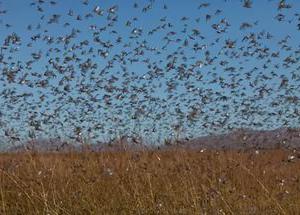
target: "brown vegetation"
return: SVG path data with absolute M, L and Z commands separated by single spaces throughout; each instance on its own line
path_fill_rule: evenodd
M 9 153 L 0 155 L 0 214 L 300 214 L 300 164 L 296 152 L 280 150 L 237 152 L 239 151 L 197 151 L 178 149 L 171 150 L 107 152 L 89 153 L 50 153 L 46 154 L 32 153 Z

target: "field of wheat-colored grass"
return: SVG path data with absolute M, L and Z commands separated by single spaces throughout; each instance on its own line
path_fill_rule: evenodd
M 126 214 L 300 214 L 300 163 L 295 153 L 295 159 L 287 160 L 293 152 L 280 150 L 239 152 L 235 151 L 195 151 L 180 149 L 167 150 L 107 152 L 63 153 L 46 153 L 42 154 L 34 153 L 14 153 L 0 154 L 0 214 Z

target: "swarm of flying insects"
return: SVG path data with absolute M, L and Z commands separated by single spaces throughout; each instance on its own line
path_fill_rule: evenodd
M 179 6 L 172 3 L 157 1 L 103 4 L 93 1 L 77 1 L 69 5 L 63 2 L 43 0 L 35 0 L 24 4 L 24 24 L 11 16 L 17 12 L 15 7 L 3 1 L 0 9 L 1 29 L 0 77 L 1 113 L 1 136 L 4 142 L 17 145 L 38 140 L 55 139 L 59 142 L 66 141 L 73 144 L 90 143 L 102 143 L 124 138 L 162 144 L 167 138 L 173 141 L 196 138 L 202 136 L 228 133 L 236 129 L 272 130 L 284 127 L 299 127 L 299 65 L 300 51 L 298 42 L 300 17 L 298 11 L 298 3 L 291 1 L 269 1 L 265 0 L 261 3 L 251 0 L 245 0 L 235 3 L 221 0 L 215 4 L 204 2 L 197 4 L 189 3 L 190 14 L 184 10 L 174 17 L 170 14 Z M 252 12 L 259 9 L 259 4 L 266 4 L 276 15 L 270 15 L 266 21 L 250 16 Z M 235 12 L 239 18 L 230 16 L 229 7 L 237 7 Z M 161 14 L 149 21 L 148 17 L 156 13 Z M 250 14 L 243 16 L 239 13 Z

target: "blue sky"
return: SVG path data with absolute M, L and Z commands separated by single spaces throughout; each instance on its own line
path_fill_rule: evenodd
M 253 80 L 239 80 L 238 92 L 244 92 L 249 98 L 254 96 L 258 92 L 248 85 L 263 74 L 270 75 L 272 72 L 278 74 L 277 78 L 262 81 L 257 79 L 258 86 L 264 85 L 268 88 L 278 88 L 281 74 L 291 79 L 293 73 L 298 72 L 299 62 L 286 68 L 282 65 L 285 58 L 289 56 L 297 58 L 297 51 L 300 45 L 298 40 L 300 32 L 297 28 L 298 18 L 295 14 L 300 10 L 300 2 L 295 0 L 285 1 L 293 8 L 277 10 L 279 0 L 253 0 L 253 8 L 242 8 L 242 1 L 236 0 L 212 0 L 209 7 L 197 9 L 204 1 L 178 1 L 170 0 L 160 1 L 104 1 L 90 0 L 87 6 L 79 0 L 69 0 L 59 1 L 52 7 L 48 1 L 40 5 L 44 12 L 36 11 L 37 5 L 30 6 L 33 1 L 2 0 L 0 11 L 7 10 L 6 14 L 0 14 L 0 40 L 2 44 L 6 37 L 14 32 L 20 36 L 22 43 L 18 48 L 19 52 L 9 53 L 5 50 L 5 55 L 8 65 L 0 64 L 0 69 L 16 67 L 17 60 L 23 67 L 16 77 L 20 78 L 28 72 L 41 74 L 51 67 L 48 62 L 50 58 L 66 56 L 70 54 L 62 52 L 55 53 L 55 48 L 62 50 L 64 44 L 55 42 L 60 38 L 68 34 L 75 28 L 81 31 L 76 38 L 72 39 L 68 49 L 73 45 L 77 45 L 86 40 L 90 42 L 80 50 L 73 51 L 82 59 L 79 63 L 69 62 L 75 69 L 75 76 L 70 82 L 72 90 L 65 98 L 69 95 L 74 98 L 82 96 L 88 100 L 78 106 L 69 104 L 65 101 L 58 118 L 49 124 L 45 123 L 43 132 L 36 132 L 41 136 L 52 136 L 58 134 L 63 136 L 72 131 L 76 121 L 70 119 L 70 110 L 78 116 L 85 115 L 82 125 L 84 131 L 100 122 L 105 128 L 101 131 L 93 131 L 101 138 L 106 138 L 117 133 L 126 133 L 136 129 L 137 121 L 125 119 L 131 117 L 137 111 L 137 106 L 121 103 L 121 107 L 104 109 L 103 97 L 105 93 L 102 88 L 93 92 L 97 98 L 97 102 L 90 101 L 87 95 L 80 95 L 78 88 L 80 82 L 96 84 L 87 77 L 93 76 L 88 71 L 85 77 L 79 70 L 79 65 L 89 58 L 98 66 L 94 72 L 105 86 L 112 75 L 119 78 L 115 85 L 120 88 L 125 81 L 120 64 L 116 63 L 105 74 L 100 72 L 110 60 L 124 50 L 134 57 L 134 48 L 139 47 L 146 40 L 147 46 L 156 50 L 160 50 L 160 54 L 145 50 L 144 56 L 138 56 L 140 62 L 125 65 L 131 77 L 140 77 L 139 81 L 136 79 L 129 83 L 132 87 L 145 85 L 149 92 L 153 89 L 152 96 L 161 99 L 157 104 L 153 104 L 141 94 L 138 100 L 139 106 L 145 106 L 149 113 L 139 119 L 141 129 L 146 137 L 166 137 L 174 134 L 171 124 L 183 123 L 175 113 L 175 103 L 186 115 L 192 105 L 200 105 L 204 112 L 203 117 L 210 123 L 220 120 L 224 115 L 229 114 L 229 127 L 251 126 L 253 121 L 263 123 L 258 128 L 270 129 L 282 126 L 282 116 L 276 114 L 266 120 L 266 114 L 260 113 L 253 113 L 251 117 L 243 119 L 243 114 L 232 104 L 225 110 L 221 110 L 220 116 L 209 108 L 222 106 L 223 102 L 215 102 L 208 105 L 201 103 L 201 97 L 187 91 L 184 85 L 190 83 L 197 88 L 202 88 L 208 91 L 218 92 L 231 98 L 228 103 L 235 101 L 243 102 L 238 95 L 234 95 L 227 89 L 222 89 L 219 83 L 207 83 L 219 76 L 229 81 L 230 75 L 219 65 L 219 61 L 228 61 L 228 67 L 244 67 L 236 73 L 236 78 L 244 78 L 246 73 L 251 71 Z M 205 51 L 209 51 L 211 57 L 217 57 L 212 65 L 206 65 L 193 71 L 193 75 L 187 79 L 180 80 L 176 72 L 167 73 L 162 77 L 151 80 L 147 79 L 150 73 L 143 60 L 151 62 L 164 70 L 167 56 L 177 51 L 184 51 L 184 55 L 178 55 L 177 65 L 186 64 L 188 68 L 197 61 L 205 62 Z M 53 96 L 48 89 L 44 89 L 11 83 L 7 83 L 4 78 L 0 83 L 0 90 L 14 89 L 19 94 L 26 92 L 33 93 L 29 101 L 36 109 L 38 117 L 42 113 L 52 114 L 59 105 L 56 99 L 60 96 Z M 234 51 L 238 54 L 246 50 L 247 45 L 242 38 L 252 33 L 257 36 L 261 33 L 262 37 L 259 41 L 259 48 L 268 48 L 270 53 L 280 52 L 280 57 L 259 59 L 255 56 L 241 56 L 237 58 L 230 58 L 222 53 L 226 40 L 237 41 Z M 10 104 L 7 99 L 0 97 L 0 104 L 5 107 L 3 117 L 6 127 L 17 129 L 21 127 L 26 129 L 21 134 L 27 133 L 31 128 L 27 128 L 30 111 L 33 107 L 27 106 L 22 103 Z M 108 24 L 107 10 L 117 4 L 118 21 L 108 30 L 99 34 L 101 40 L 110 42 L 113 46 L 109 51 L 107 59 L 87 52 L 91 48 L 107 51 L 92 40 L 94 31 L 90 27 L 95 26 L 99 29 Z M 218 130 L 203 127 L 204 119 L 200 117 L 194 125 L 186 123 L 183 129 L 187 136 L 197 136 L 204 135 Z M 258 106 L 267 113 L 274 111 L 270 106 L 271 102 L 284 91 L 275 91 L 271 94 L 251 105 L 253 109 Z M 230 25 L 225 33 L 218 34 L 212 27 L 213 24 L 219 24 L 222 19 Z M 171 94 L 177 98 L 168 98 L 165 82 L 174 80 L 179 85 Z M 33 63 L 31 69 L 24 68 L 25 62 L 32 59 L 32 53 L 42 52 L 41 59 Z M 42 38 L 50 36 L 56 41 L 49 45 L 40 39 L 33 43 L 31 37 L 40 33 Z M 163 39 L 169 31 L 176 32 L 176 35 L 169 37 L 182 40 L 176 43 L 172 42 L 163 50 L 167 40 Z M 171 23 L 172 27 L 159 30 L 152 35 L 147 35 L 150 30 L 164 23 Z M 198 30 L 204 39 L 189 39 L 193 29 Z M 142 29 L 142 34 L 136 39 L 130 39 L 131 32 L 135 29 Z M 59 23 L 50 24 L 46 23 L 55 14 L 61 15 Z M 290 111 L 294 111 L 297 106 L 289 105 L 288 107 L 278 106 L 288 115 Z M 288 35 L 287 44 L 292 50 L 284 50 L 278 42 L 284 40 Z M 288 118 L 288 126 L 299 126 L 298 118 Z M 96 16 L 92 11 L 97 6 L 104 10 L 104 16 Z M 244 30 L 240 30 L 240 25 L 244 22 L 250 23 L 254 27 Z M 58 73 L 57 78 L 49 80 L 51 86 L 57 86 L 61 77 Z M 195 52 L 191 46 L 196 43 L 204 47 L 203 51 Z M 279 13 L 285 15 L 285 21 L 278 22 L 275 18 Z M 290 91 L 290 96 L 299 96 L 299 88 Z M 187 47 L 177 50 L 186 38 L 189 42 Z M 111 118 L 118 116 L 124 124 L 116 124 Z M 63 121 L 61 128 L 49 128 L 59 121 Z M 163 113 L 167 109 L 165 115 L 154 121 L 152 116 Z M 39 98 L 42 94 L 49 95 L 45 102 L 40 102 Z M 153 6 L 148 12 L 143 13 L 141 9 L 149 5 Z M 38 78 L 31 74 L 28 77 L 29 81 L 38 81 Z M 14 119 L 13 115 L 17 115 L 23 110 L 22 119 Z M 272 59 L 266 70 L 262 68 L 268 59 Z M 84 15 L 91 12 L 94 16 L 85 20 Z M 289 82 L 294 86 L 299 86 L 299 81 L 293 80 Z M 86 114 L 82 110 L 89 107 L 94 110 Z M 118 36 L 122 36 L 122 42 L 117 45 L 116 40 Z M 67 15 L 71 9 L 75 13 L 72 17 Z M 82 16 L 82 21 L 75 20 L 77 15 Z M 131 47 L 123 48 L 125 43 L 131 43 Z M 128 20 L 132 23 L 130 27 L 124 25 Z M 271 39 L 265 39 L 267 34 L 273 35 Z M 45 56 L 50 47 L 54 51 Z M 278 63 L 279 68 L 270 68 Z M 31 32 L 27 30 L 29 24 L 32 28 Z M 118 100 L 113 100 L 114 104 L 120 104 Z M 202 81 L 195 80 L 202 75 Z M 211 16 L 211 20 L 206 20 L 207 15 Z M 220 14 L 216 15 L 216 10 L 221 10 Z M 4 27 L 8 22 L 12 27 Z M 137 2 L 138 8 L 132 6 Z M 32 47 L 26 46 L 32 42 Z M 65 22 L 70 26 L 64 27 Z M 187 102 L 181 101 L 185 97 Z M 155 132 L 148 132 L 154 128 Z M 44 15 L 43 21 L 39 18 Z M 188 19 L 182 22 L 183 17 Z M 40 29 L 35 28 L 40 24 Z M 12 59 L 6 58 L 12 55 Z M 187 58 L 185 62 L 183 56 Z M 112 130 L 112 134 L 107 133 Z M 137 20 L 133 21 L 136 16 Z

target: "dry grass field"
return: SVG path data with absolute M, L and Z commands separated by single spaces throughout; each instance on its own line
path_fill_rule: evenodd
M 281 150 L 239 152 L 235 151 L 192 151 L 181 149 L 174 149 L 170 150 L 108 152 L 90 153 L 60 153 L 38 154 L 30 153 L 0 154 L 0 214 L 134 214 L 300 214 L 300 163 L 295 152 Z M 294 160 L 287 160 L 290 155 L 296 156 Z

